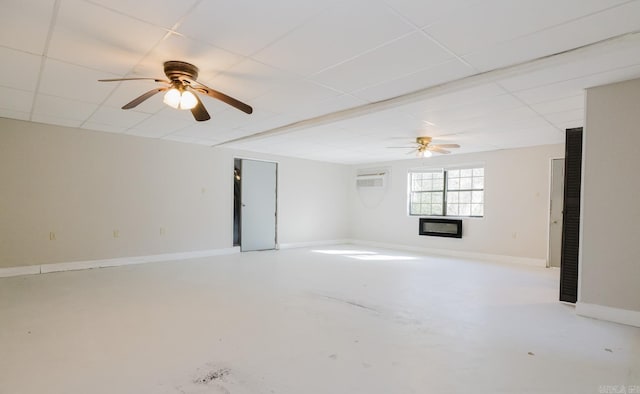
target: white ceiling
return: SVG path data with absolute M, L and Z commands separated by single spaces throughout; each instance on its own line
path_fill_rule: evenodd
M 436 141 L 460 143 L 458 153 L 501 149 L 563 142 L 565 128 L 583 126 L 584 88 L 640 77 L 640 14 L 640 0 L 233 0 L 132 1 L 128 0 L 3 0 L 0 9 L 0 117 L 199 144 L 214 145 L 341 163 L 358 163 L 409 158 L 402 149 L 386 148 L 407 143 L 420 134 L 434 136 Z M 250 104 L 255 110 L 250 116 L 211 98 L 202 99 L 213 119 L 198 124 L 189 112 L 167 108 L 158 94 L 131 111 L 119 107 L 154 87 L 154 82 L 99 83 L 97 79 L 140 76 L 163 77 L 162 63 L 167 60 L 183 60 L 200 67 L 199 81 Z

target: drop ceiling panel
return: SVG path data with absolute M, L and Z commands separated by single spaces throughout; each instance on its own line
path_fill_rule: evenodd
M 150 116 L 149 114 L 132 110 L 123 111 L 121 108 L 117 108 L 105 106 L 101 106 L 87 120 L 87 124 L 83 125 L 88 127 L 88 123 L 96 123 L 110 126 L 116 129 L 109 129 L 113 132 L 117 130 L 120 132 L 124 132 L 129 128 L 133 127 L 146 119 Z
M 367 104 L 367 101 L 358 98 L 348 94 L 344 94 L 339 96 L 333 96 L 318 102 L 300 103 L 302 104 L 294 113 L 301 119 L 307 119 L 340 111 L 358 107 Z
M 167 107 L 167 108 L 148 118 L 137 125 L 133 129 L 128 130 L 127 134 L 145 137 L 157 138 L 161 138 L 190 125 L 195 122 L 190 112 L 191 111 L 174 110 Z
M 81 122 L 76 125 L 78 125 L 92 114 L 98 107 L 97 105 L 58 97 L 41 94 L 38 94 L 36 98 L 33 110 L 34 118 L 35 119 L 37 115 L 41 120 L 44 117 L 52 117 L 71 120 Z
M 412 27 L 406 23 L 390 9 L 380 3 L 361 0 L 354 0 L 337 4 L 293 31 L 258 53 L 253 57 L 263 62 L 302 75 L 308 75 L 316 73 L 326 68 L 355 57 L 387 42 L 398 38 L 412 31 Z
M 1 117 L 20 120 L 29 120 L 30 118 L 30 112 L 19 111 L 8 109 L 0 108 L 0 117 Z
M 380 83 L 354 92 L 353 94 L 368 101 L 373 102 L 379 101 L 413 92 L 433 86 L 466 77 L 475 73 L 472 68 L 458 60 L 451 60 L 440 64 L 426 68 L 418 72 L 385 82 Z
M 269 66 L 249 58 L 244 58 L 241 62 L 222 72 L 212 79 L 206 81 L 208 85 L 217 90 L 227 93 L 233 91 L 235 95 L 243 101 L 250 100 L 266 93 L 279 87 L 284 83 L 292 82 L 300 78 L 283 71 Z
M 3 59 L 0 63 L 0 86 L 26 90 L 32 92 L 36 90 L 36 86 L 38 81 L 37 77 L 39 72 L 42 57 L 7 48 L 0 47 L 0 59 Z
M 20 0 L 2 0 L 2 12 L 0 12 L 0 45 L 20 50 L 41 56 L 44 52 L 49 28 L 54 9 L 55 0 L 32 0 L 28 1 Z
M 633 1 L 610 9 L 545 30 L 494 45 L 481 51 L 471 53 L 463 58 L 479 70 L 484 71 L 506 66 L 564 51 L 570 48 L 575 48 L 622 34 L 640 29 L 640 1 Z
M 400 136 L 414 133 L 424 129 L 425 125 L 420 119 L 407 114 L 395 109 L 376 112 L 369 115 L 348 119 L 328 126 L 342 128 L 356 134 L 360 134 L 364 136 L 381 135 L 395 135 Z
M 620 69 L 612 70 L 591 75 L 578 78 L 571 79 L 556 83 L 525 90 L 514 92 L 513 94 L 529 104 L 534 104 L 561 98 L 583 94 L 585 88 L 593 87 L 623 81 L 640 77 L 640 66 L 633 66 Z
M 492 98 L 505 94 L 505 90 L 493 83 L 486 83 L 480 85 L 462 89 L 415 102 L 401 107 L 401 111 L 426 121 L 429 121 L 429 115 L 445 109 L 460 107 L 476 103 L 480 103 Z
M 411 74 L 429 67 L 433 67 L 446 61 L 452 59 L 452 55 L 421 33 L 416 32 L 377 48 L 353 59 L 330 68 L 312 77 L 314 80 L 340 90 L 350 92 L 362 89 L 369 86 L 376 85 Z M 389 58 L 394 60 L 389 62 Z
M 213 141 L 219 138 L 219 133 L 210 123 L 204 122 L 199 122 L 187 126 L 163 138 L 166 139 L 175 140 L 175 137 L 182 138 L 182 139 L 186 138 L 196 140 L 209 140 Z
M 568 80 L 596 74 L 609 70 L 620 69 L 640 64 L 640 36 L 636 39 L 632 40 L 626 40 L 604 52 L 581 58 L 568 63 L 553 65 L 543 69 L 530 72 L 529 73 L 501 80 L 500 85 L 512 92 L 529 89 L 540 86 L 548 85 Z
M 291 114 L 278 114 L 278 115 L 259 121 L 249 123 L 239 128 L 238 128 L 237 132 L 242 133 L 242 136 L 261 132 L 279 127 L 293 123 L 299 119 L 298 117 Z
M 474 133 L 482 132 L 487 135 L 496 135 L 501 132 L 515 131 L 525 128 L 547 128 L 552 126 L 548 121 L 542 118 L 529 108 L 525 107 L 521 107 L 506 111 L 501 117 L 490 116 L 480 117 L 463 120 L 452 118 L 441 122 L 441 128 L 446 131 L 441 138 L 466 138 Z M 471 139 L 473 142 L 487 144 L 497 144 L 497 138 L 495 136 L 487 140 L 480 141 Z
M 334 1 L 294 0 L 255 1 L 248 0 L 219 1 L 201 1 L 194 11 L 188 15 L 178 29 L 180 33 L 234 52 L 246 56 L 250 55 L 281 37 L 291 30 L 322 10 Z
M 8 111 L 12 111 L 28 113 L 31 111 L 34 95 L 34 93 L 0 86 L 0 109 Z
M 88 121 L 82 123 L 79 127 L 88 130 L 105 132 L 116 133 L 122 133 L 122 127 L 116 126 Z
M 216 100 L 207 98 L 203 103 L 207 109 L 210 107 L 212 102 L 223 106 L 224 110 L 218 112 L 212 113 L 212 122 L 202 122 L 210 128 L 226 130 L 231 130 L 242 126 L 254 121 L 259 121 L 262 119 L 267 119 L 275 115 L 275 114 L 260 108 L 255 109 L 253 113 L 250 115 L 231 107 Z
M 452 119 L 452 123 L 450 127 L 446 123 L 444 127 L 450 128 L 452 132 L 459 133 L 466 133 L 470 131 L 484 130 L 488 133 L 494 133 L 503 130 L 509 130 L 516 131 L 523 128 L 531 128 L 538 127 L 545 128 L 550 126 L 549 122 L 542 118 L 534 111 L 528 107 L 519 107 L 504 111 L 498 116 L 487 116 L 464 120 Z
M 614 6 L 625 2 L 625 0 L 564 0 L 559 2 L 555 0 L 490 0 L 477 3 L 473 6 L 462 9 L 453 16 L 437 22 L 424 30 L 444 45 L 459 55 L 467 55 L 473 52 L 481 51 L 498 43 L 507 41 L 570 21 Z
M 99 79 L 108 78 L 114 78 L 114 75 L 66 63 L 51 59 L 47 59 L 44 68 L 41 79 L 39 92 L 45 94 L 97 104 L 101 103 L 109 94 L 114 86 L 110 83 L 104 83 L 98 82 Z
M 522 148 L 520 147 L 554 144 L 559 144 L 564 142 L 564 133 L 551 126 L 543 128 L 536 128 L 530 129 L 524 128 L 517 130 L 510 130 L 497 133 L 488 134 L 484 132 L 471 133 L 467 134 L 469 138 L 474 138 L 474 140 L 495 140 L 497 148 L 503 149 Z
M 427 110 L 423 113 L 428 116 L 428 121 L 435 126 L 441 127 L 448 123 L 483 117 L 497 117 L 505 111 L 514 109 L 525 106 L 520 100 L 509 94 L 503 94 L 498 96 L 488 98 L 484 101 L 442 110 L 431 112 Z
M 585 98 L 583 94 L 572 96 L 530 105 L 533 110 L 542 115 L 573 110 L 584 109 L 585 103 Z
M 330 98 L 339 96 L 340 92 L 329 89 L 303 79 L 298 80 L 283 82 L 280 87 L 264 95 L 252 100 L 252 105 L 256 108 L 262 108 L 268 111 L 281 114 L 292 113 L 304 109 L 309 105 L 321 102 Z M 291 100 L 292 97 L 297 97 L 297 100 Z
M 584 109 L 576 109 L 572 110 L 547 114 L 543 116 L 551 123 L 555 125 L 560 124 L 564 124 L 568 122 L 577 122 L 582 120 L 585 116 Z
M 52 115 L 48 115 L 39 113 L 33 113 L 30 119 L 32 121 L 38 123 L 69 127 L 76 127 L 74 128 L 80 127 L 82 120 L 77 120 L 66 118 L 64 118 Z
M 151 4 L 143 1 L 119 0 L 89 0 L 90 2 L 118 12 L 149 23 L 169 29 L 174 27 L 175 24 L 183 18 L 198 0 L 162 1 Z
M 214 126 L 213 131 L 214 133 L 213 140 L 216 141 L 213 145 L 227 141 L 228 141 L 243 137 L 250 133 L 245 132 L 240 129 L 235 129 L 221 128 Z M 231 147 L 231 145 L 226 145 L 227 147 Z
M 467 8 L 480 0 L 449 0 L 445 1 L 435 0 L 383 0 L 390 6 L 416 26 L 420 27 L 424 27 L 441 19 L 450 18 L 462 9 Z
M 193 144 L 198 144 L 203 141 L 197 138 L 188 137 L 184 136 L 177 135 L 173 134 L 175 135 L 170 135 L 163 138 L 165 140 L 167 140 L 177 142 Z M 212 143 L 208 143 L 209 146 Z
M 144 54 L 160 41 L 165 34 L 165 30 L 132 18 L 80 0 L 63 0 L 60 9 L 49 47 L 48 56 L 63 61 L 119 75 L 125 75 L 142 58 Z

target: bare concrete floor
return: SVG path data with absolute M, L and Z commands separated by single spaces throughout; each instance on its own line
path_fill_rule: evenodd
M 572 307 L 557 302 L 558 271 L 536 268 L 459 260 L 347 246 L 250 253 L 204 259 L 0 279 L 0 394 L 36 393 L 286 393 L 291 394 L 360 393 L 573 393 L 640 392 L 640 329 L 576 316 Z

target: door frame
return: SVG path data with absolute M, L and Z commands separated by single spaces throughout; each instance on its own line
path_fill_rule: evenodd
M 279 250 L 279 186 L 280 182 L 279 175 L 279 170 L 280 162 L 276 160 L 260 159 L 252 157 L 239 155 L 234 155 L 232 159 L 232 169 L 236 168 L 235 167 L 235 160 L 237 159 L 241 161 L 241 171 L 240 176 L 242 176 L 242 160 L 249 160 L 263 162 L 272 163 L 276 164 L 276 193 L 275 222 L 275 250 Z M 233 218 L 232 216 L 231 225 L 231 232 L 233 238 Z M 241 250 L 242 241 L 242 237 L 240 237 L 240 245 L 238 246 Z M 233 216 L 233 205 L 231 210 Z M 240 194 L 242 194 L 242 190 L 240 190 Z M 240 208 L 240 215 L 242 211 Z M 241 222 L 241 217 L 239 219 Z M 233 201 L 233 195 L 232 198 Z
M 548 171 L 548 183 L 549 185 L 547 199 L 547 216 L 546 237 L 547 243 L 546 264 L 546 268 L 550 268 L 551 252 L 550 238 L 551 216 L 551 204 L 553 181 L 553 160 L 565 159 L 564 155 L 563 157 L 553 157 L 549 158 Z M 564 185 L 564 179 L 563 182 Z

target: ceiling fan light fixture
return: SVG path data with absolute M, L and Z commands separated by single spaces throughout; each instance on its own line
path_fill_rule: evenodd
M 423 158 L 427 158 L 432 156 L 432 152 L 427 150 L 419 150 L 418 153 L 418 157 Z
M 184 91 L 181 96 L 180 99 L 180 109 L 189 110 L 195 107 L 198 103 L 197 99 L 193 93 L 189 91 Z
M 169 106 L 173 108 L 177 109 L 180 107 L 181 101 L 181 92 L 176 88 L 172 88 L 168 90 L 164 96 L 163 102 Z
M 189 110 L 193 108 L 197 105 L 198 101 L 194 94 L 189 91 L 181 91 L 175 87 L 168 90 L 165 95 L 163 102 L 173 108 L 178 109 Z

